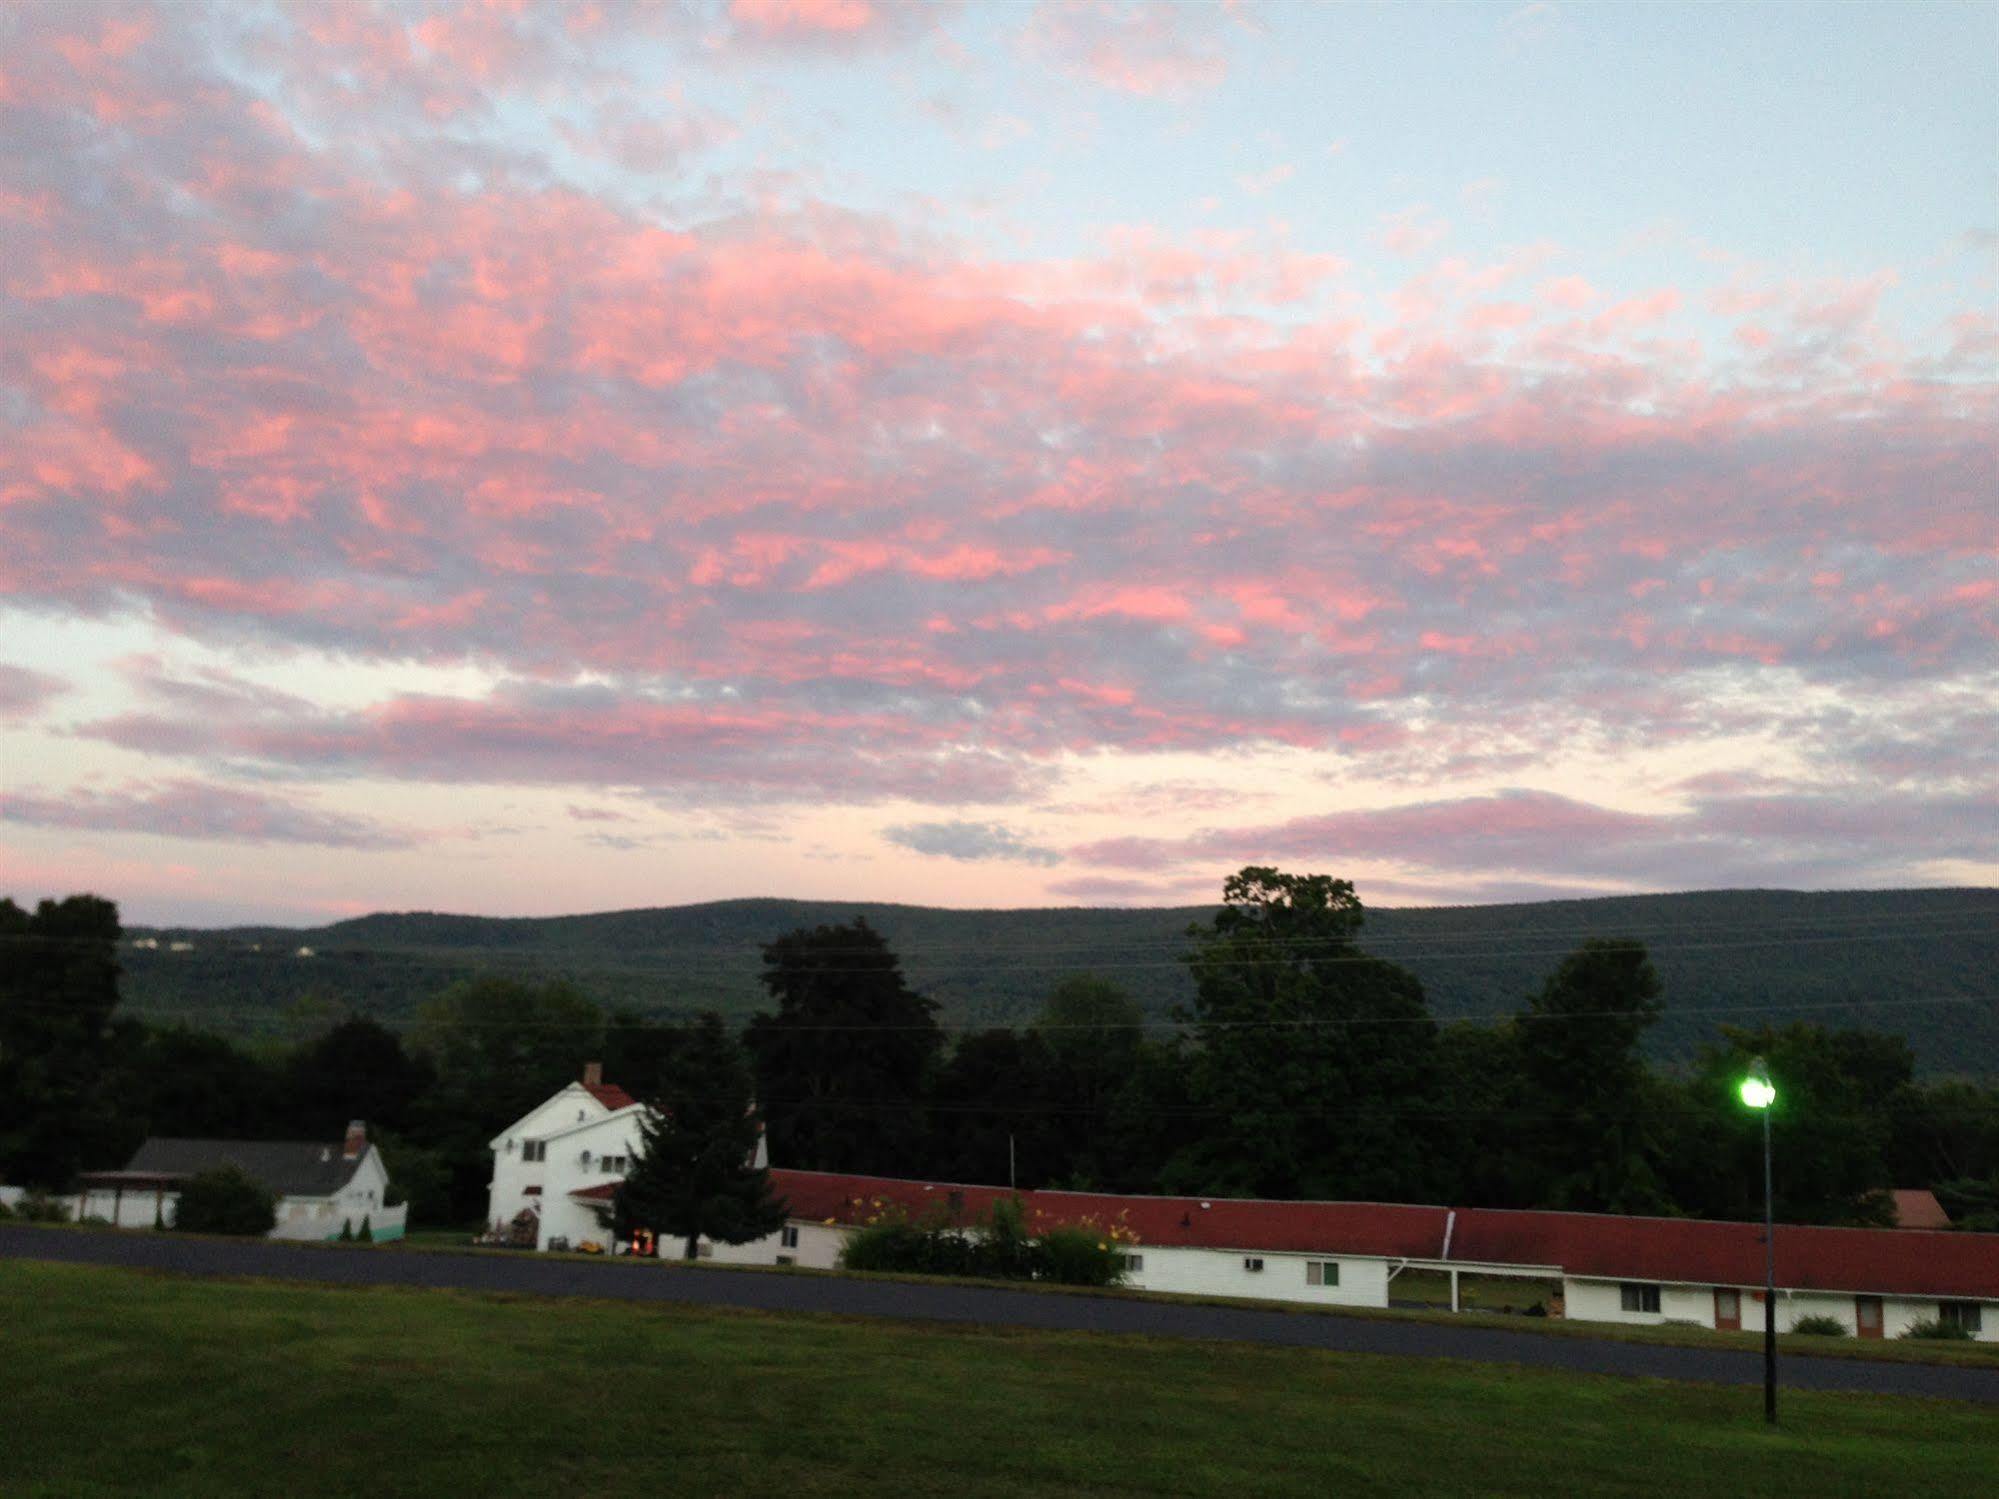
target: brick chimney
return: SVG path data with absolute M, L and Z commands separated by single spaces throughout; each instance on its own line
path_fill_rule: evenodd
M 364 1121 L 354 1120 L 348 1125 L 343 1147 L 342 1158 L 349 1161 L 355 1160 L 365 1154 L 368 1144 Z
M 582 1081 L 585 1087 L 594 1089 L 602 1085 L 602 1063 L 594 1061 L 584 1065 Z

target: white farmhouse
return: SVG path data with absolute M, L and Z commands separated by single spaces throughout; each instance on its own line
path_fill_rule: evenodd
M 76 1218 L 99 1217 L 119 1227 L 173 1227 L 181 1183 L 194 1174 L 231 1166 L 240 1169 L 276 1197 L 277 1221 L 270 1238 L 325 1241 L 366 1228 L 376 1242 L 402 1237 L 408 1207 L 388 1204 L 389 1176 L 379 1150 L 368 1141 L 364 1122 L 353 1121 L 341 1143 L 219 1140 L 153 1137 L 145 1142 L 122 1170 L 82 1174 L 74 1208 Z
M 512 1123 L 489 1143 L 494 1156 L 487 1219 L 491 1232 L 523 1247 L 548 1248 L 612 1247 L 608 1222 L 611 1197 L 641 1149 L 645 1108 L 620 1086 L 603 1082 L 601 1063 L 589 1063 L 582 1076 Z M 760 1136 L 754 1164 L 766 1165 L 766 1149 Z

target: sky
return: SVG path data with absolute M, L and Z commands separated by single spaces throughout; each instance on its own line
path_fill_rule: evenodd
M 886 0 L 525 0 L 163 5 L 15 0 L 0 24 L 0 894 L 105 893 L 137 922 L 321 921 L 381 908 L 548 914 L 762 895 L 982 906 L 1193 904 L 1251 862 L 1349 877 L 1369 904 L 1418 905 L 1733 886 L 1840 888 L 1999 883 L 1999 15 L 1994 4 L 1697 5 L 886 4 Z

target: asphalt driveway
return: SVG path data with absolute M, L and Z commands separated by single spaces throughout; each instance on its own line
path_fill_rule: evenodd
M 192 1275 L 266 1277 L 329 1284 L 363 1284 L 689 1304 L 752 1309 L 1260 1343 L 1362 1353 L 1503 1362 L 1592 1373 L 1657 1377 L 1721 1384 L 1761 1385 L 1759 1353 L 1646 1344 L 1444 1324 L 1005 1289 L 677 1266 L 670 1262 L 594 1262 L 499 1254 L 400 1251 L 386 1246 L 329 1248 L 260 1241 L 235 1242 L 146 1232 L 80 1232 L 0 1223 L 0 1257 L 118 1266 Z M 1936 1397 L 1999 1403 L 1999 1370 L 1786 1354 L 1779 1365 L 1785 1387 Z

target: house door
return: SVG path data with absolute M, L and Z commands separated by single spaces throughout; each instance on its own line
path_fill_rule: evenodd
M 1718 1330 L 1739 1331 L 1741 1327 L 1740 1291 L 1732 1288 L 1716 1288 L 1714 1292 L 1714 1306 L 1715 1325 Z
M 1857 1335 L 1861 1337 L 1879 1339 L 1883 1337 L 1883 1309 L 1880 1297 L 1856 1297 L 1855 1303 Z

